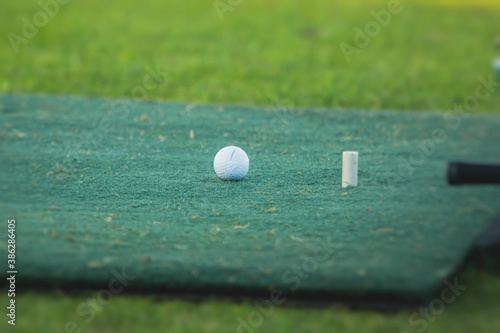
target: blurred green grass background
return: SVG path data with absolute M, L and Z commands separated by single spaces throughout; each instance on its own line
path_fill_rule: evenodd
M 492 73 L 491 63 L 499 53 L 494 47 L 494 40 L 500 33 L 500 4 L 495 1 L 419 1 L 401 0 L 401 12 L 392 16 L 389 25 L 380 29 L 380 33 L 348 63 L 340 48 L 342 42 L 354 45 L 355 27 L 364 30 L 367 23 L 374 19 L 370 12 L 387 10 L 387 0 L 338 2 L 326 1 L 243 1 L 231 11 L 226 11 L 221 22 L 211 0 L 179 1 L 70 1 L 60 7 L 58 13 L 25 44 L 20 44 L 18 54 L 14 53 L 8 39 L 4 37 L 0 60 L 0 92 L 20 92 L 113 97 L 130 94 L 131 89 L 142 82 L 146 67 L 159 67 L 170 75 L 159 87 L 147 92 L 146 99 L 189 102 L 322 107 L 418 110 L 443 110 L 473 94 L 479 75 L 486 76 Z M 30 20 L 41 9 L 37 2 L 10 2 L 0 5 L 2 16 L 0 35 L 6 36 L 10 31 L 21 36 L 24 16 Z M 489 112 L 496 111 L 500 102 L 499 93 L 479 105 L 478 111 Z
M 22 35 L 23 17 L 31 18 L 42 9 L 36 1 L 5 1 L 1 3 L 0 93 L 25 93 L 94 96 L 116 98 L 130 95 L 134 88 L 142 83 L 147 66 L 170 73 L 156 89 L 148 90 L 145 99 L 205 103 L 406 110 L 446 110 L 474 93 L 478 76 L 486 77 L 492 73 L 491 63 L 500 53 L 494 46 L 494 41 L 500 34 L 500 3 L 494 0 L 472 1 L 457 0 L 419 1 L 402 0 L 403 12 L 392 17 L 391 23 L 348 63 L 339 48 L 341 42 L 353 44 L 355 26 L 363 29 L 373 18 L 369 11 L 386 9 L 388 1 L 381 0 L 337 2 L 323 0 L 313 1 L 244 1 L 226 14 L 221 22 L 210 0 L 132 1 L 75 0 L 59 7 L 59 12 L 15 53 L 7 37 L 10 32 Z M 20 332 L 38 330 L 62 332 L 67 321 L 76 321 L 83 332 L 167 331 L 172 332 L 235 332 L 238 325 L 237 317 L 244 318 L 255 309 L 254 305 L 219 301 L 196 303 L 137 295 L 117 295 L 89 324 L 83 323 L 75 309 L 94 293 L 72 295 L 56 292 L 42 293 L 38 291 L 18 294 L 18 325 L 5 330 Z M 322 308 L 295 308 L 284 306 L 276 309 L 274 314 L 253 332 L 303 331 L 386 332 L 416 332 L 420 326 L 411 326 L 408 319 L 413 310 L 403 310 L 393 313 L 354 311 L 338 306 Z M 462 273 L 461 278 L 469 287 L 463 296 L 427 325 L 425 332 L 499 332 L 500 279 L 496 273 L 473 267 Z M 479 112 L 498 112 L 500 94 L 496 92 L 477 107 Z M 6 304 L 6 293 L 1 293 L 1 304 Z
M 249 333 L 244 329 L 238 331 L 239 318 L 247 322 L 249 315 L 259 310 L 249 302 L 235 303 L 222 300 L 211 300 L 200 302 L 192 302 L 155 295 L 117 295 L 106 305 L 97 307 L 93 318 L 88 325 L 84 320 L 89 316 L 82 317 L 77 314 L 77 309 L 82 303 L 95 298 L 97 293 L 94 291 L 87 294 L 70 297 L 62 293 L 57 292 L 52 295 L 37 293 L 24 294 L 17 298 L 19 319 L 14 332 L 33 332 L 34 328 L 43 328 L 43 332 L 62 333 L 67 322 L 74 322 L 81 333 L 149 332 L 242 332 Z M 409 318 L 416 311 L 407 309 L 394 312 L 383 312 L 372 310 L 353 310 L 341 305 L 332 305 L 325 307 L 291 306 L 287 304 L 275 307 L 272 316 L 262 316 L 262 325 L 250 326 L 250 332 L 350 332 L 411 333 L 420 331 L 429 333 L 446 332 L 468 333 L 473 332 L 497 332 L 500 327 L 499 311 L 500 281 L 473 269 L 463 272 L 459 279 L 460 284 L 466 282 L 468 288 L 454 303 L 447 305 L 443 312 L 436 316 L 429 313 L 430 320 L 424 324 L 410 325 Z M 417 316 L 412 320 L 422 320 L 423 316 Z

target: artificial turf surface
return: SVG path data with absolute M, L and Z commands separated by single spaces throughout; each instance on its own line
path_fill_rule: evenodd
M 498 211 L 499 189 L 493 186 L 451 187 L 446 184 L 446 162 L 451 159 L 475 160 L 500 154 L 499 147 L 489 142 L 500 142 L 500 119 L 492 115 L 444 118 L 440 113 L 407 113 L 298 109 L 288 110 L 222 106 L 15 95 L 0 96 L 0 120 L 8 126 L 0 146 L 4 159 L 0 182 L 3 186 L 1 214 L 18 219 L 18 260 L 20 280 L 59 286 L 66 283 L 74 286 L 107 285 L 112 270 L 124 270 L 135 279 L 127 284 L 127 290 L 176 291 L 268 295 L 273 288 L 287 296 L 304 295 L 383 302 L 425 302 L 459 266 L 477 236 L 483 233 Z M 213 158 L 219 147 L 240 144 L 249 154 L 252 166 L 249 174 L 241 182 L 223 182 L 213 173 Z M 341 152 L 352 149 L 361 154 L 359 187 L 341 188 Z M 436 127 L 443 133 L 435 136 Z
M 454 2 L 408 2 L 403 12 L 347 65 L 337 44 L 352 41 L 355 26 L 362 26 L 372 19 L 368 11 L 385 9 L 386 1 L 359 2 L 348 6 L 326 2 L 300 2 L 292 4 L 285 2 L 245 2 L 228 14 L 222 23 L 209 2 L 138 3 L 129 1 L 101 4 L 96 1 L 74 2 L 61 7 L 60 13 L 16 54 L 12 53 L 6 37 L 0 53 L 1 67 L 0 91 L 10 93 L 24 92 L 113 97 L 129 96 L 147 73 L 145 66 L 154 68 L 158 65 L 169 74 L 158 87 L 147 91 L 147 99 L 238 104 L 416 110 L 448 109 L 473 94 L 479 74 L 485 77 L 491 72 L 490 63 L 496 55 L 491 43 L 500 29 L 497 3 L 485 1 L 472 7 Z M 124 314 L 142 313 L 122 326 L 153 331 L 172 323 L 174 332 L 187 328 L 160 315 L 169 312 L 168 318 L 186 319 L 194 332 L 196 326 L 208 331 L 234 330 L 239 315 L 246 316 L 253 306 L 227 303 L 201 304 L 167 301 L 153 302 L 134 296 L 119 296 L 92 321 L 85 331 L 113 331 Z M 409 310 L 394 315 L 366 312 L 353 312 L 334 308 L 301 310 L 281 308 L 258 329 L 273 331 L 299 327 L 305 330 L 384 331 L 403 328 L 417 331 L 408 325 Z M 499 321 L 492 315 L 498 312 L 499 287 L 497 276 L 474 270 L 465 276 L 469 288 L 466 294 L 429 325 L 428 331 L 498 331 Z M 47 293 L 42 295 L 26 294 L 19 297 L 21 326 L 27 331 L 43 326 L 49 330 L 62 330 L 61 324 L 71 318 L 81 320 L 74 310 L 84 298 L 59 296 Z M 40 7 L 19 2 L 1 4 L 2 16 L 0 31 L 3 36 L 12 31 L 19 33 L 22 27 L 21 16 L 31 17 Z M 495 112 L 500 100 L 498 92 L 478 106 L 477 111 Z

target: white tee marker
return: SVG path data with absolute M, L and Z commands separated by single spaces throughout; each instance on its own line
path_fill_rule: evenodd
M 358 152 L 350 151 L 343 152 L 342 167 L 342 187 L 357 186 L 358 166 Z

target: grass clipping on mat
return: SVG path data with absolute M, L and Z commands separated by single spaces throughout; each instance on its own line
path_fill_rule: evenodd
M 428 298 L 458 266 L 468 251 L 475 237 L 483 231 L 498 210 L 498 188 L 493 186 L 449 187 L 444 179 L 448 159 L 484 160 L 490 156 L 498 156 L 500 119 L 493 116 L 471 116 L 458 124 L 436 113 L 423 114 L 357 111 L 282 109 L 258 109 L 249 107 L 209 106 L 163 103 L 137 103 L 132 101 L 4 95 L 0 99 L 2 165 L 0 169 L 1 197 L 0 215 L 17 220 L 17 261 L 20 279 L 39 283 L 84 285 L 106 284 L 115 274 L 124 272 L 129 278 L 126 288 L 197 292 L 202 291 L 244 293 L 264 293 L 277 288 L 286 295 L 316 295 L 361 298 L 390 296 L 409 301 Z M 218 150 L 228 144 L 243 147 L 250 159 L 250 173 L 240 182 L 219 181 L 213 170 L 213 159 Z M 359 151 L 359 187 L 341 188 L 341 157 L 344 150 Z M 2 251 L 7 248 L 5 239 L 0 242 Z

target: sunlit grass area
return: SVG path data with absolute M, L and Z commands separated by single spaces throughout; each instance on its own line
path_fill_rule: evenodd
M 500 53 L 494 46 L 494 40 L 500 33 L 500 5 L 492 1 L 483 1 L 472 7 L 464 1 L 401 1 L 392 15 L 387 1 L 352 2 L 308 1 L 246 1 L 222 12 L 222 21 L 211 1 L 113 1 L 101 2 L 92 0 L 61 5 L 56 14 L 31 37 L 13 44 L 3 37 L 0 55 L 0 92 L 116 97 L 129 96 L 157 100 L 209 103 L 414 110 L 445 110 L 473 95 L 480 76 L 486 78 L 492 74 L 492 62 Z M 24 17 L 31 22 L 41 8 L 37 3 L 8 2 L 1 5 L 3 17 L 0 27 L 0 34 L 7 37 L 10 32 L 23 37 Z M 133 94 L 132 89 L 142 83 L 148 67 L 169 74 L 162 83 L 144 93 Z M 496 112 L 500 103 L 500 93 L 495 93 L 476 108 L 480 112 Z M 370 26 L 383 11 L 390 13 L 383 26 Z M 347 57 L 340 47 L 344 42 L 356 50 Z M 359 31 L 366 33 L 366 27 L 373 30 L 365 38 L 359 37 Z

